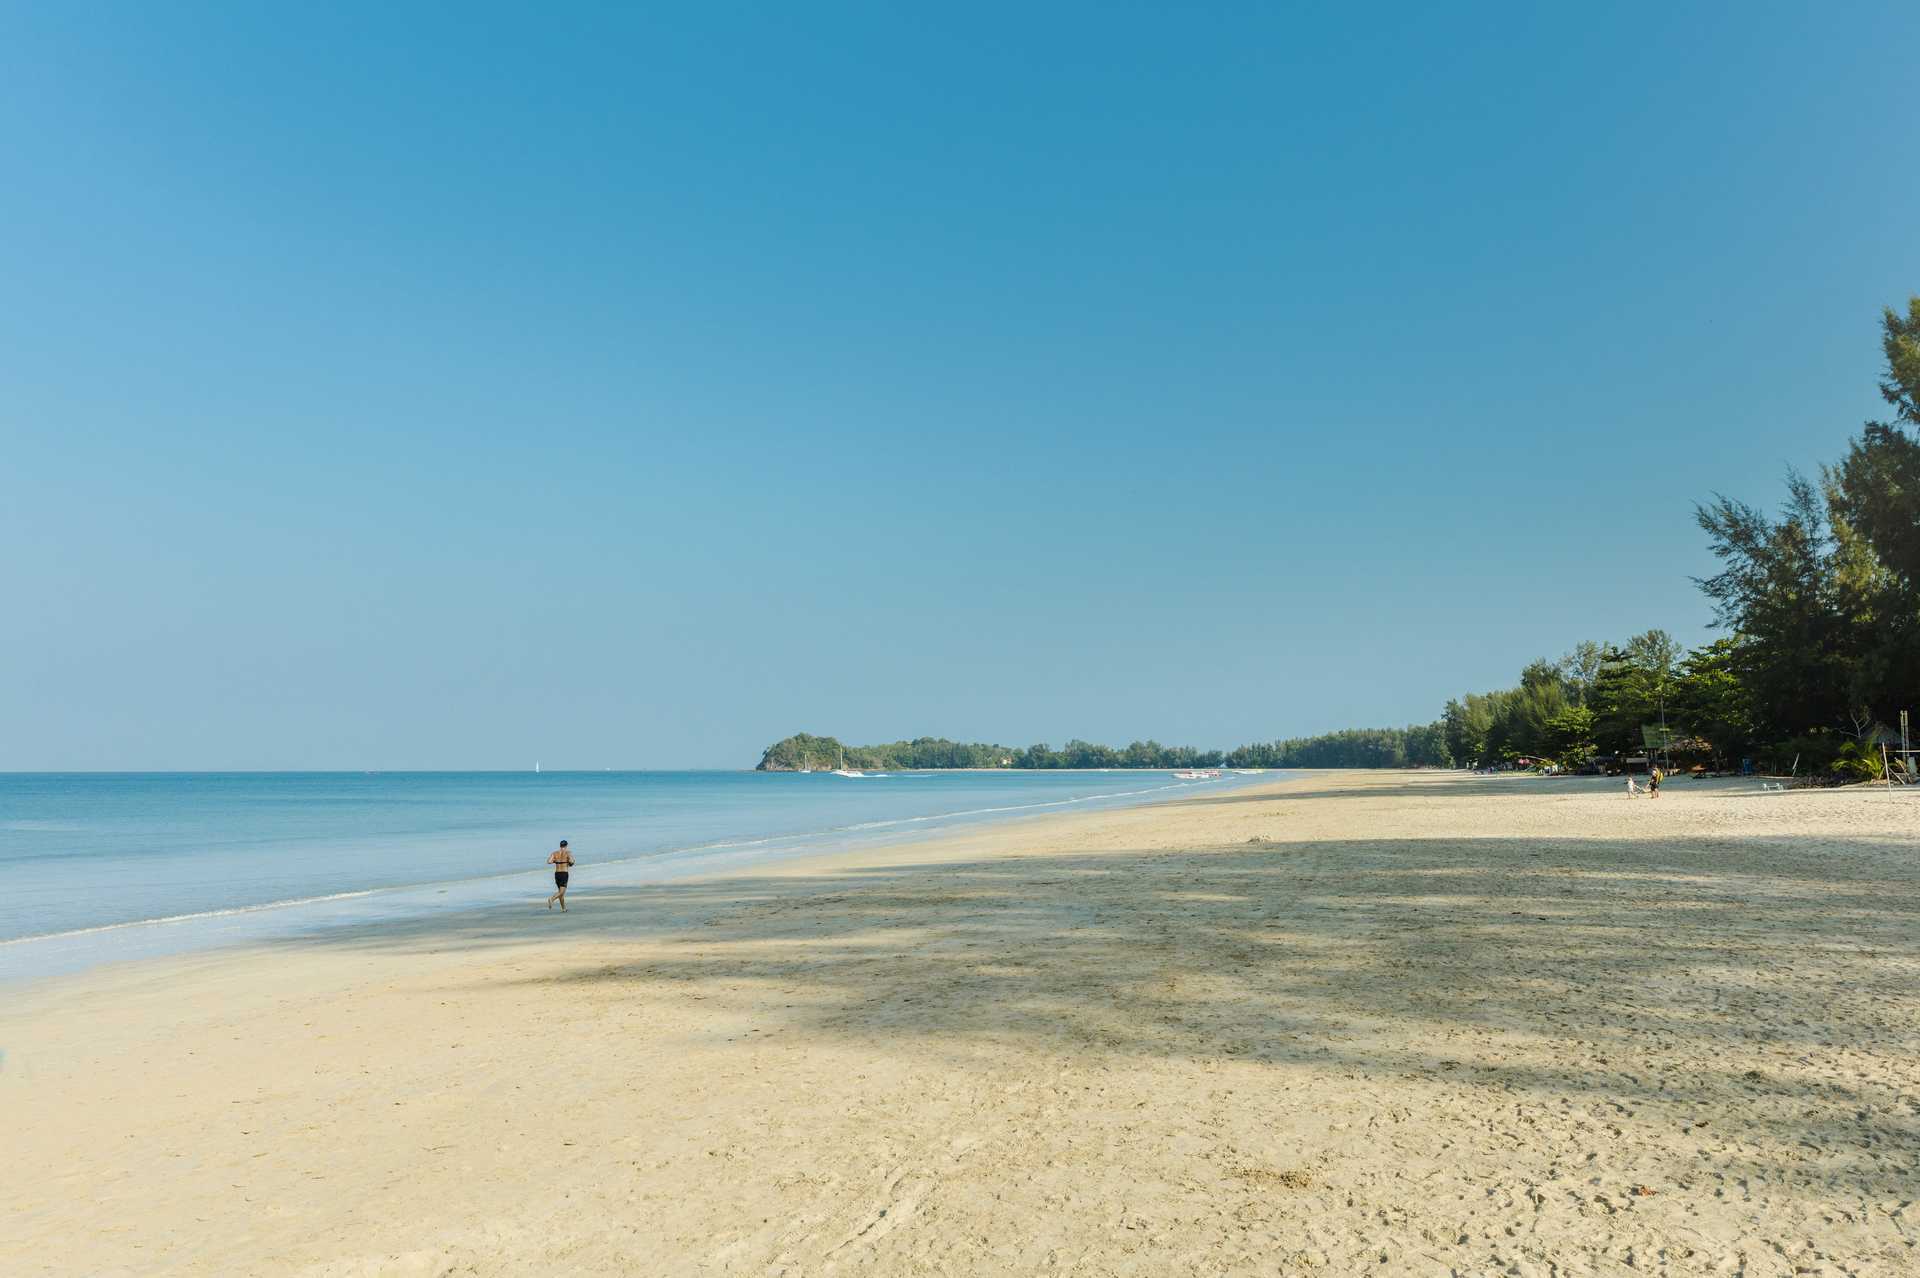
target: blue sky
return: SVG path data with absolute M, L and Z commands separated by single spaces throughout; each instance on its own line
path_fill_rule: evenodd
M 1920 155 L 1910 109 L 1920 5 L 1369 6 L 971 6 L 915 15 L 898 6 L 0 5 L 0 769 L 750 766 L 764 743 L 801 729 L 862 741 L 928 734 L 1013 743 L 1145 737 L 1207 745 L 1432 718 L 1450 694 L 1510 684 L 1525 660 L 1659 625 L 1698 643 L 1710 616 L 1691 579 L 1711 566 L 1690 507 L 1716 490 L 1773 504 L 1785 468 L 1830 461 L 1877 404 L 1878 310 L 1920 290 Z

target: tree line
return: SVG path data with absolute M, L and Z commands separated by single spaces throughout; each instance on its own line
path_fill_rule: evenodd
M 1577 769 L 1605 756 L 1661 754 L 1724 769 L 1746 760 L 1766 771 L 1878 776 L 1889 724 L 1920 698 L 1920 295 L 1903 314 L 1890 308 L 1883 313 L 1881 393 L 1891 418 L 1866 422 L 1842 459 L 1811 477 L 1789 471 L 1784 504 L 1775 515 L 1720 494 L 1694 511 L 1721 570 L 1700 582 L 1723 636 L 1687 652 L 1664 630 L 1652 629 L 1617 642 L 1581 641 L 1559 660 L 1537 659 L 1520 672 L 1517 686 L 1450 699 L 1437 722 L 1400 728 L 1357 729 L 1212 751 L 1140 740 L 1120 749 L 1074 740 L 1057 750 L 1044 743 L 1020 748 L 932 739 L 848 748 L 831 738 L 798 734 L 767 749 L 761 769 L 856 767 L 864 769 L 928 768 L 1439 767 L 1542 762 Z
M 868 746 L 848 746 L 829 736 L 798 733 L 767 748 L 757 768 L 764 771 L 823 771 L 842 766 L 864 770 L 924 770 L 949 768 L 1070 769 L 1172 769 L 1229 766 L 1241 768 L 1449 766 L 1441 723 L 1421 727 L 1348 730 L 1315 737 L 1245 745 L 1230 751 L 1163 745 L 1154 740 L 1136 741 L 1119 748 L 1073 739 L 1057 750 L 1044 742 L 1021 748 L 927 738 Z
M 1396 728 L 1351 729 L 1310 737 L 1296 738 L 1241 746 L 1227 753 L 1227 764 L 1233 767 L 1312 768 L 1388 768 L 1453 766 L 1453 759 L 1446 745 L 1441 723 Z
M 1535 661 L 1522 672 L 1518 687 L 1451 700 L 1443 717 L 1450 754 L 1464 764 L 1536 758 L 1576 767 L 1600 754 L 1640 753 L 1665 740 L 1667 750 L 1721 768 L 1744 759 L 1767 771 L 1877 777 L 1898 714 L 1920 700 L 1920 297 L 1912 297 L 1904 314 L 1888 308 L 1881 319 L 1885 370 L 1878 386 L 1892 418 L 1865 422 L 1844 457 L 1812 478 L 1790 470 L 1778 515 L 1720 494 L 1694 511 L 1721 571 L 1699 582 L 1724 636 L 1684 654 L 1665 631 L 1651 630 L 1618 645 L 1583 643 L 1557 662 Z

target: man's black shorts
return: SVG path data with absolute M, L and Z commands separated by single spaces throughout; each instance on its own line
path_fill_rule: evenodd
M 554 880 L 557 887 L 563 888 L 568 885 L 569 877 L 569 872 L 565 870 L 556 870 L 554 876 Z

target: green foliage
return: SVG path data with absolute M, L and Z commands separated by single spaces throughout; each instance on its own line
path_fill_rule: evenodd
M 1834 732 L 1822 729 L 1781 740 L 1760 752 L 1759 759 L 1763 769 L 1777 774 L 1818 775 L 1831 772 L 1838 759 L 1843 739 Z
M 1739 676 L 1737 644 L 1724 637 L 1688 655 L 1676 682 L 1672 706 L 1677 721 L 1686 725 L 1688 731 L 1707 742 L 1716 761 L 1727 764 L 1740 756 L 1753 740 L 1754 728 L 1751 693 Z
M 766 750 L 756 770 L 771 771 L 829 770 L 842 766 L 868 770 L 995 768 L 1011 766 L 1020 752 L 1007 747 L 980 743 L 966 744 L 938 738 L 923 738 L 875 746 L 844 746 L 837 739 L 800 733 L 777 742 Z
M 1851 700 L 1887 717 L 1911 703 L 1920 686 L 1920 297 L 1910 298 L 1906 315 L 1885 311 L 1883 349 L 1888 367 L 1879 389 L 1895 413 L 1892 422 L 1868 421 L 1843 460 L 1824 475 L 1835 544 L 1835 568 L 1850 621 L 1856 628 L 1847 690 Z
M 1920 441 L 1896 424 L 1869 423 L 1850 445 L 1848 454 L 1829 475 L 1835 490 L 1834 516 L 1859 534 L 1879 562 L 1908 586 L 1920 581 L 1920 528 L 1911 515 L 1920 498 Z
M 966 768 L 1065 769 L 1125 768 L 1172 769 L 1230 766 L 1243 768 L 1334 767 L 1453 767 L 1443 722 L 1398 729 L 1349 730 L 1313 737 L 1247 745 L 1228 752 L 1138 740 L 1120 750 L 1075 739 L 1056 751 L 1044 742 L 1022 749 L 927 738 L 881 746 L 844 746 L 834 738 L 798 733 L 767 748 L 757 769 L 770 771 L 829 770 L 842 765 L 867 770 Z
M 1606 647 L 1598 642 L 1582 640 L 1559 661 L 1558 671 L 1576 705 L 1585 706 L 1606 656 Z
M 763 754 L 756 770 L 800 771 L 828 769 L 839 766 L 840 744 L 833 738 L 801 733 L 789 737 L 769 747 Z
M 1920 696 L 1920 437 L 1920 297 L 1915 297 L 1904 316 L 1890 309 L 1884 316 L 1882 395 L 1895 411 L 1892 422 L 1867 422 L 1838 466 L 1824 470 L 1818 484 L 1794 473 L 1787 480 L 1788 500 L 1777 520 L 1724 496 L 1696 512 L 1723 570 L 1701 584 L 1734 641 L 1730 670 L 1749 693 L 1748 711 L 1755 733 L 1780 737 L 1844 725 L 1859 706 L 1887 720 Z
M 1625 646 L 1625 657 L 1649 706 L 1664 707 L 1671 692 L 1681 648 L 1669 633 L 1660 629 L 1651 629 L 1628 640 Z
M 1643 726 L 1670 719 L 1680 684 L 1679 646 L 1665 630 L 1654 629 L 1635 636 L 1619 647 L 1585 640 L 1557 662 L 1535 661 L 1522 670 L 1518 687 L 1449 700 L 1442 721 L 1452 759 L 1464 764 L 1489 764 L 1520 759 L 1547 759 L 1573 769 L 1601 754 L 1634 754 L 1643 749 Z
M 1885 312 L 1882 346 L 1887 364 L 1879 391 L 1893 409 L 1892 422 L 1866 422 L 1841 463 L 1820 473 L 1820 485 L 1795 474 L 1788 475 L 1788 502 L 1778 521 L 1724 496 L 1696 511 L 1723 569 L 1701 585 L 1734 638 L 1730 668 L 1747 692 L 1753 732 L 1785 736 L 1844 724 L 1859 705 L 1885 719 L 1920 700 L 1920 437 L 1920 297 L 1909 297 L 1906 314 Z
M 1523 670 L 1520 686 L 1509 695 L 1491 733 L 1492 742 L 1504 758 L 1546 758 L 1555 755 L 1555 737 L 1551 724 L 1574 704 L 1573 696 L 1557 664 L 1538 659 Z
M 1778 521 L 1724 496 L 1697 514 L 1724 568 L 1700 586 L 1714 602 L 1719 621 L 1736 635 L 1736 673 L 1751 692 L 1761 729 L 1782 734 L 1840 722 L 1855 701 L 1852 683 L 1867 618 L 1861 615 L 1856 544 L 1836 536 L 1829 503 L 1810 481 L 1794 473 L 1787 480 L 1789 499 Z
M 1623 646 L 1607 646 L 1585 704 L 1595 713 L 1594 734 L 1596 749 L 1603 753 L 1633 753 L 1643 748 L 1642 725 L 1659 723 L 1666 718 L 1676 682 L 1676 664 L 1679 646 L 1665 630 L 1653 629 L 1629 639 Z
M 1494 761 L 1500 757 L 1496 741 L 1496 725 L 1502 722 L 1513 694 L 1509 691 L 1488 693 L 1470 693 L 1461 699 L 1449 701 L 1442 719 L 1450 756 L 1458 765 L 1472 765 Z
M 1878 780 L 1884 777 L 1883 757 L 1879 743 L 1868 740 L 1850 740 L 1841 745 L 1833 766 L 1836 773 L 1854 780 Z
M 1882 395 L 1893 410 L 1892 421 L 1867 423 L 1843 460 L 1814 481 L 1790 472 L 1785 503 L 1776 517 L 1722 495 L 1694 511 L 1721 569 L 1700 583 L 1727 635 L 1687 655 L 1665 630 L 1648 630 L 1617 646 L 1582 640 L 1557 662 L 1534 661 L 1521 672 L 1517 686 L 1449 699 L 1438 722 L 1404 728 L 1353 730 L 1246 745 L 1226 753 L 1137 741 L 1120 750 L 1074 739 L 1058 751 L 1043 743 L 1020 749 L 928 739 L 844 750 L 846 765 L 864 768 L 1018 767 L 1044 768 L 1319 767 L 1456 766 L 1538 757 L 1575 767 L 1597 755 L 1640 754 L 1648 737 L 1681 739 L 1676 748 L 1728 764 L 1746 756 L 1775 771 L 1879 775 L 1878 747 L 1863 726 L 1920 703 L 1920 295 L 1905 310 L 1884 313 Z M 761 768 L 836 767 L 842 748 L 835 739 L 798 734 L 767 749 Z
M 1887 363 L 1887 372 L 1880 384 L 1881 394 L 1895 410 L 1897 421 L 1910 426 L 1920 426 L 1920 296 L 1911 296 L 1905 319 L 1891 307 L 1883 312 L 1883 353 Z
M 1308 768 L 1392 768 L 1451 765 L 1452 757 L 1446 750 L 1444 724 L 1437 723 L 1408 728 L 1351 729 L 1308 738 L 1297 738 L 1244 746 L 1227 753 L 1226 762 L 1233 767 Z
M 1448 768 L 1454 766 L 1454 759 L 1448 747 L 1444 722 L 1437 721 L 1429 724 L 1411 726 L 1406 729 L 1405 761 L 1408 766 L 1415 767 Z
M 941 738 L 925 738 L 873 746 L 845 746 L 836 739 L 800 733 L 767 747 L 757 768 L 765 771 L 830 770 L 842 766 L 864 770 L 998 769 L 1186 768 L 1219 766 L 1225 757 L 1222 751 L 1136 741 L 1121 751 L 1075 739 L 1058 751 L 1042 743 L 1023 749 L 980 743 L 960 743 Z
M 1570 769 L 1580 767 L 1593 757 L 1596 751 L 1593 736 L 1596 717 L 1592 710 L 1580 705 L 1569 705 L 1548 720 L 1549 756 L 1562 766 Z

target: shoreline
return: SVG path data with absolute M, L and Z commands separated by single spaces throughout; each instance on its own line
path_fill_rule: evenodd
M 0 1011 L 0 1098 L 15 1130 L 0 1189 L 16 1227 L 0 1249 L 7 1273 L 804 1273 L 1289 1271 L 1627 1273 L 1663 1252 L 1674 1272 L 1790 1273 L 1795 1264 L 1894 1274 L 1920 1259 L 1900 1212 L 1920 1146 L 1920 869 L 1911 854 L 1920 808 L 1905 796 L 1686 782 L 1656 801 L 1629 801 L 1606 782 L 1416 772 L 1308 774 L 1133 807 L 1061 814 L 580 899 L 569 916 L 479 910 L 458 921 L 128 964 L 42 983 Z
M 698 868 L 700 848 L 595 862 L 591 868 L 643 865 L 667 857 L 688 856 L 689 872 L 652 882 L 616 884 L 620 894 L 643 893 L 649 888 L 711 883 L 752 876 L 782 877 L 847 871 L 874 860 L 900 864 L 929 864 L 994 835 L 1122 813 L 1146 811 L 1206 796 L 1186 794 L 1144 802 L 1075 810 L 1034 812 L 928 830 L 924 833 L 889 832 L 890 840 L 849 847 L 804 846 L 791 852 L 733 865 Z M 170 964 L 268 959 L 291 948 L 324 948 L 335 941 L 345 946 L 380 936 L 449 934 L 522 918 L 525 907 L 517 902 L 483 904 L 383 921 L 353 922 L 310 928 L 256 941 L 220 942 L 164 953 L 105 960 L 85 967 L 0 981 L 0 989 L 12 999 L 23 999 L 49 985 L 59 988 L 131 969 L 136 977 L 145 978 L 142 969 Z M 530 873 L 535 877 L 529 901 L 545 895 L 550 886 L 544 871 L 515 871 L 478 878 L 361 889 L 339 895 L 350 898 L 418 891 L 454 884 L 512 879 Z M 177 920 L 158 919 L 109 924 L 73 932 L 7 939 L 0 946 L 29 945 L 104 932 L 169 926 Z M 263 912 L 309 904 L 302 901 L 236 907 L 209 915 L 188 915 L 177 921 Z M 583 879 L 571 888 L 572 912 L 590 908 L 595 889 L 591 879 Z M 1287 778 L 1223 789 L 1212 793 L 1235 794 L 1287 787 L 1293 778 L 1290 770 Z M 847 831 L 833 830 L 766 840 L 776 842 L 822 839 Z
M 108 964 L 305 938 L 311 932 L 363 926 L 406 926 L 416 918 L 447 917 L 476 909 L 513 908 L 517 885 L 529 891 L 545 881 L 544 871 L 522 866 L 394 882 L 349 883 L 315 893 L 215 905 L 168 914 L 116 918 L 0 939 L 0 989 L 15 990 L 24 984 Z M 684 845 L 615 852 L 594 858 L 592 880 L 622 886 L 678 881 L 739 868 L 746 870 L 836 853 L 840 848 L 905 844 L 1049 814 L 1123 809 L 1158 802 L 1193 788 L 1165 779 L 1145 789 L 1053 796 L 1042 790 L 1009 803 L 991 797 L 954 793 L 945 809 L 762 833 L 750 829 Z M 1239 775 L 1228 779 L 1224 788 L 1238 790 L 1273 779 Z M 1152 779 L 1156 770 L 1139 770 L 1142 779 Z

